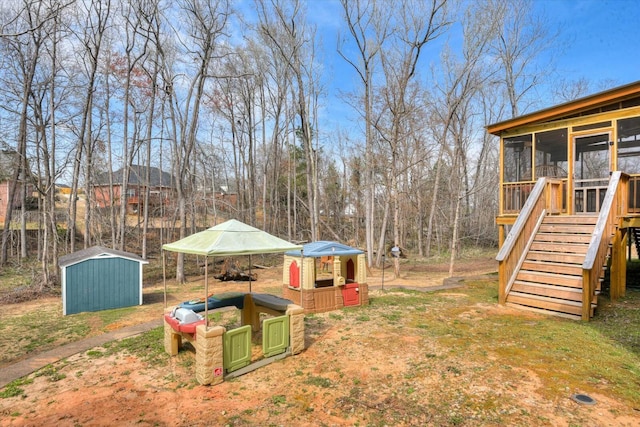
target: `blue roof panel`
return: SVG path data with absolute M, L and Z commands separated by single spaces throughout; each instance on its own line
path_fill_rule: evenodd
M 316 241 L 303 245 L 303 255 L 306 257 L 313 257 L 315 258 L 323 256 L 333 256 L 354 255 L 363 254 L 363 251 L 334 241 Z M 286 255 L 295 256 L 301 256 L 300 250 L 293 250 L 285 253 Z

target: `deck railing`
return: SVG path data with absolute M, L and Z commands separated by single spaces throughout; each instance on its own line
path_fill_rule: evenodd
M 629 177 L 629 181 L 628 186 L 629 187 L 628 194 L 629 199 L 628 204 L 629 208 L 628 213 L 640 214 L 640 175 L 634 175 Z
M 499 264 L 499 303 L 504 304 L 509 291 L 531 243 L 531 239 L 535 234 L 544 216 L 548 214 L 557 214 L 562 212 L 562 181 L 548 178 L 540 178 L 532 188 L 520 213 L 499 252 L 496 258 Z
M 534 187 L 535 183 L 533 180 L 529 182 L 524 182 L 504 183 L 502 187 L 503 193 L 502 214 L 518 214 L 524 206 Z
M 617 171 L 612 173 L 607 190 L 603 200 L 597 222 L 582 266 L 583 272 L 582 320 L 589 320 L 591 316 L 591 304 L 605 265 L 612 236 L 616 231 L 621 217 L 625 215 L 629 209 L 629 176 L 621 172 Z
M 502 183 L 502 209 L 501 214 L 506 215 L 519 214 L 524 207 L 525 204 L 531 194 L 536 183 L 535 181 L 522 181 L 524 182 Z M 560 204 L 558 205 L 563 213 L 567 213 L 566 204 L 566 192 L 567 178 L 556 178 L 546 177 L 547 180 L 553 180 L 553 182 L 561 182 L 561 189 L 558 193 Z

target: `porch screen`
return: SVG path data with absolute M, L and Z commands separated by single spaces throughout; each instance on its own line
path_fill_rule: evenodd
M 528 134 L 514 137 L 504 138 L 503 142 L 504 146 L 504 157 L 503 182 L 509 182 L 532 181 L 532 135 Z
M 629 184 L 629 211 L 636 213 L 640 212 L 640 177 L 637 175 L 640 174 L 640 117 L 631 118 L 618 120 L 617 125 L 618 136 L 617 145 L 617 169 L 628 174 L 632 175 Z
M 535 179 L 542 177 L 567 178 L 568 156 L 567 129 L 563 128 L 554 130 L 536 133 Z
M 617 125 L 618 136 L 617 147 L 617 169 L 628 174 L 640 174 L 640 117 L 631 118 L 618 120 Z

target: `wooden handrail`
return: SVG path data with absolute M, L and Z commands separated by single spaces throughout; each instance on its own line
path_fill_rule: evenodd
M 544 177 L 539 179 L 536 183 L 505 241 L 496 257 L 499 264 L 499 302 L 503 305 L 519 268 L 523 261 L 523 257 L 531 243 L 531 237 L 542 221 L 542 217 L 550 213 L 560 213 L 558 204 L 561 203 L 561 195 L 557 194 L 562 189 L 562 181 Z
M 607 191 L 605 195 L 599 215 L 590 242 L 582 267 L 584 269 L 589 269 L 593 268 L 596 255 L 602 239 L 602 233 L 608 224 L 613 205 L 615 194 L 620 180 L 621 172 L 614 172 L 611 177 Z
M 619 199 L 626 197 L 627 185 L 629 176 L 619 171 L 612 173 L 596 224 L 582 266 L 583 287 L 582 302 L 582 320 L 590 320 L 591 303 L 606 260 L 611 236 L 615 230 L 618 218 L 626 213 L 628 203 L 621 203 Z
M 520 269 L 526 258 L 528 252 L 534 240 L 535 236 L 547 213 L 547 209 L 544 209 L 539 216 L 533 229 L 528 238 L 523 250 L 522 250 L 519 258 L 516 265 L 511 274 L 508 281 L 505 286 L 505 295 L 508 295 Z
M 516 220 L 503 245 L 500 249 L 496 258 L 497 262 L 504 261 L 512 250 L 518 237 L 521 233 L 536 204 L 544 193 L 544 189 L 547 183 L 547 178 L 543 177 L 538 180 Z

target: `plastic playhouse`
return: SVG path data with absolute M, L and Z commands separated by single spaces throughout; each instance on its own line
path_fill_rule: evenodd
M 305 312 L 316 313 L 335 310 L 347 306 L 356 306 L 368 304 L 368 286 L 366 282 L 366 263 L 364 251 L 331 241 L 318 241 L 304 245 L 302 250 L 294 250 L 285 252 L 283 269 L 283 296 L 302 307 Z
M 254 370 L 271 362 L 303 351 L 305 347 L 304 334 L 304 312 L 303 308 L 286 299 L 274 295 L 253 293 L 209 295 L 207 309 L 205 310 L 204 297 L 201 301 L 186 301 L 164 315 L 164 346 L 167 353 L 173 356 L 177 355 L 184 341 L 191 342 L 195 350 L 196 364 L 196 380 L 203 385 L 213 385 L 223 382 L 225 378 L 232 378 Z M 208 311 L 210 306 L 213 310 L 232 305 L 241 310 L 241 327 L 229 330 L 221 326 L 208 326 L 206 318 L 194 310 Z M 262 348 L 263 358 L 252 363 L 252 333 L 262 330 Z M 272 316 L 261 320 L 260 313 Z

